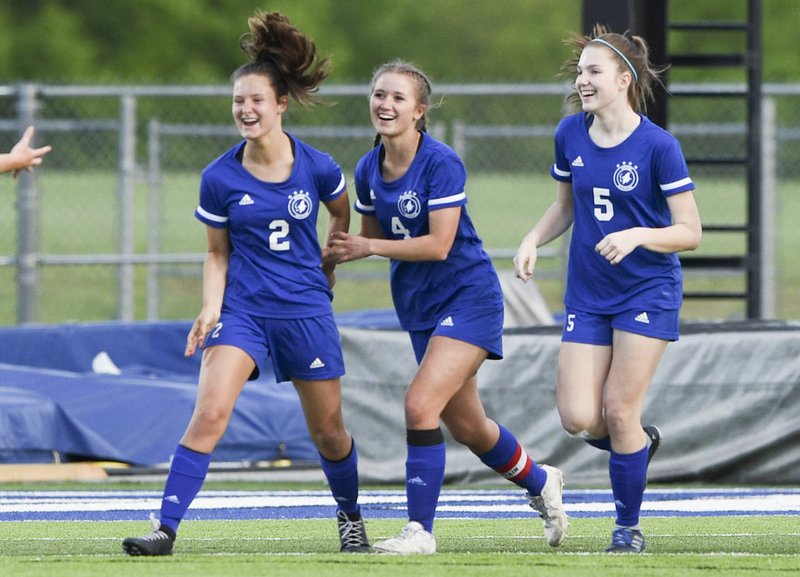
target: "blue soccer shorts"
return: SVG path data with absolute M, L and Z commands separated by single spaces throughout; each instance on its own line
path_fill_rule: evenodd
M 267 359 L 271 359 L 276 381 L 280 382 L 297 379 L 313 381 L 335 379 L 345 374 L 344 363 L 339 332 L 332 313 L 324 316 L 298 319 L 280 319 L 255 317 L 224 310 L 217 324 L 207 337 L 205 347 L 220 345 L 234 346 L 246 352 L 256 362 L 256 368 L 249 380 L 256 379 L 263 369 Z
M 503 355 L 502 341 L 504 313 L 503 304 L 497 306 L 477 306 L 444 312 L 439 317 L 434 328 L 414 331 L 409 331 L 410 338 L 417 362 L 421 363 L 431 337 L 436 336 L 443 336 L 469 343 L 484 349 L 488 352 L 488 358 L 494 360 L 502 359 Z
M 648 310 L 636 309 L 608 315 L 590 313 L 573 309 L 567 309 L 561 341 L 606 346 L 612 345 L 614 329 L 663 340 L 676 341 L 679 337 L 679 310 Z

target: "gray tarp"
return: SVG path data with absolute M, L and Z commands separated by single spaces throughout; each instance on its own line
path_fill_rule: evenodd
M 650 468 L 649 481 L 694 481 L 732 483 L 800 483 L 800 325 L 736 324 L 682 326 L 682 339 L 669 345 L 647 395 L 643 421 L 658 425 L 665 437 L 661 447 Z M 570 437 L 562 430 L 555 406 L 555 383 L 560 331 L 552 327 L 507 330 L 504 340 L 505 359 L 485 362 L 479 373 L 479 389 L 488 415 L 514 432 L 535 461 L 555 465 L 564 470 L 568 484 L 607 484 L 607 454 Z M 358 444 L 361 475 L 365 482 L 403 482 L 406 450 L 402 397 L 416 367 L 406 333 L 392 330 L 369 330 L 345 327 L 341 329 L 347 367 L 343 383 L 345 419 Z M 448 439 L 447 481 L 501 480 L 465 448 Z

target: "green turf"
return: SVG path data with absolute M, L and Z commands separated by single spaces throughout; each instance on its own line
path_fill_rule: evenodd
M 611 519 L 572 519 L 568 540 L 558 549 L 549 548 L 541 535 L 539 520 L 437 520 L 438 554 L 428 557 L 393 557 L 339 554 L 334 520 L 185 521 L 173 556 L 166 558 L 128 558 L 121 553 L 121 538 L 150 530 L 145 522 L 0 522 L 0 574 L 14 577 L 52 575 L 67 577 L 155 575 L 188 576 L 286 576 L 363 575 L 373 577 L 479 575 L 483 577 L 516 574 L 561 577 L 636 576 L 726 576 L 797 575 L 800 570 L 800 519 L 791 516 L 719 517 L 643 518 L 643 522 L 649 545 L 649 553 L 633 556 L 612 556 L 601 553 L 609 539 Z M 368 520 L 367 529 L 372 540 L 395 535 L 404 521 L 396 520 Z

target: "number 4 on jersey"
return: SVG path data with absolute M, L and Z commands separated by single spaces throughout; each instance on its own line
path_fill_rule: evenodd
M 410 231 L 404 226 L 399 217 L 393 217 L 391 222 L 392 226 L 392 232 L 395 234 L 402 235 L 406 239 L 410 239 L 411 235 Z

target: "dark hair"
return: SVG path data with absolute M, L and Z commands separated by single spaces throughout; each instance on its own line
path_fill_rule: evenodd
M 645 40 L 639 36 L 632 35 L 627 31 L 623 34 L 610 32 L 602 25 L 595 25 L 590 36 L 579 35 L 571 36 L 565 43 L 574 47 L 573 54 L 562 66 L 561 75 L 567 77 L 574 77 L 582 51 L 590 44 L 602 45 L 612 52 L 614 58 L 618 61 L 621 71 L 631 72 L 632 80 L 628 90 L 628 100 L 634 110 L 638 112 L 646 112 L 646 102 L 653 99 L 655 83 L 663 84 L 659 76 L 667 69 L 654 67 L 649 61 L 649 51 Z M 580 97 L 575 86 L 572 91 L 565 99 L 566 104 L 571 108 L 580 108 Z
M 232 82 L 245 75 L 260 74 L 269 78 L 278 98 L 290 95 L 302 106 L 308 106 L 319 103 L 315 94 L 323 80 L 327 77 L 330 67 L 330 59 L 326 57 L 322 59 L 318 57 L 315 44 L 310 38 L 302 33 L 280 12 L 260 12 L 248 19 L 250 32 L 240 36 L 240 47 L 251 61 L 236 69 L 231 76 Z
M 416 95 L 418 103 L 424 105 L 427 109 L 430 104 L 430 99 L 432 91 L 431 84 L 428 78 L 422 70 L 414 64 L 400 59 L 396 59 L 382 65 L 373 73 L 370 90 L 370 96 L 372 95 L 376 82 L 383 74 L 390 73 L 396 73 L 406 75 L 413 79 L 416 86 Z M 427 115 L 424 111 L 422 115 L 417 121 L 416 129 L 420 131 L 427 132 Z M 374 142 L 376 146 L 380 141 L 380 135 L 377 135 Z

